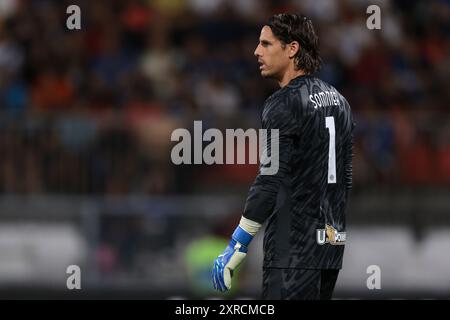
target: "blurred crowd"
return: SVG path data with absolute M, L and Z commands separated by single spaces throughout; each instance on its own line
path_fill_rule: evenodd
M 253 54 L 262 24 L 274 13 L 292 11 L 304 13 L 312 19 L 320 37 L 323 66 L 318 76 L 335 86 L 349 101 L 355 114 L 356 134 L 354 169 L 355 190 L 396 186 L 442 186 L 450 183 L 450 130 L 448 78 L 450 74 L 450 1 L 420 1 L 304 0 L 300 1 L 218 0 L 98 0 L 94 1 L 0 0 L 0 193 L 149 194 L 167 194 L 205 191 L 247 189 L 258 169 L 255 165 L 212 166 L 200 165 L 175 166 L 170 162 L 171 134 L 175 127 L 193 129 L 193 120 L 202 120 L 205 128 L 260 128 L 260 113 L 264 100 L 277 89 L 276 82 L 260 78 L 257 62 Z M 381 6 L 381 30 L 368 30 L 366 9 L 371 3 Z M 68 30 L 66 7 L 75 3 L 81 8 L 81 30 Z

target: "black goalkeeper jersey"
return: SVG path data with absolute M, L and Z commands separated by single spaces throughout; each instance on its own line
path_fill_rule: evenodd
M 276 92 L 265 101 L 262 117 L 262 129 L 279 129 L 279 167 L 277 173 L 270 175 L 264 174 L 264 169 L 270 165 L 261 163 L 259 173 L 249 191 L 244 211 L 244 217 L 262 223 L 267 222 L 264 239 L 264 267 L 326 269 L 341 269 L 346 237 L 345 230 L 345 211 L 349 190 L 352 184 L 353 122 L 350 106 L 344 97 L 332 86 L 312 76 L 305 75 L 295 78 L 287 85 Z M 267 153 L 271 155 L 270 139 L 268 139 Z

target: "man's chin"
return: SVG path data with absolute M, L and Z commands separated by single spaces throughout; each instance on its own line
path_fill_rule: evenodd
M 262 70 L 261 71 L 261 76 L 265 78 L 270 78 L 272 76 L 268 71 Z

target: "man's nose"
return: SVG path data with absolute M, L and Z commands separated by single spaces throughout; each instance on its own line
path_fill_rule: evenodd
M 259 45 L 258 45 L 255 50 L 254 53 L 255 56 L 258 57 L 260 56 L 259 51 Z

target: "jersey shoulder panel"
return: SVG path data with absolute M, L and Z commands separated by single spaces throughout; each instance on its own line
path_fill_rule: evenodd
M 298 131 L 298 120 L 296 106 L 291 101 L 291 91 L 286 86 L 278 91 L 266 100 L 263 112 L 263 126 L 268 129 L 279 129 L 281 134 L 295 135 Z

